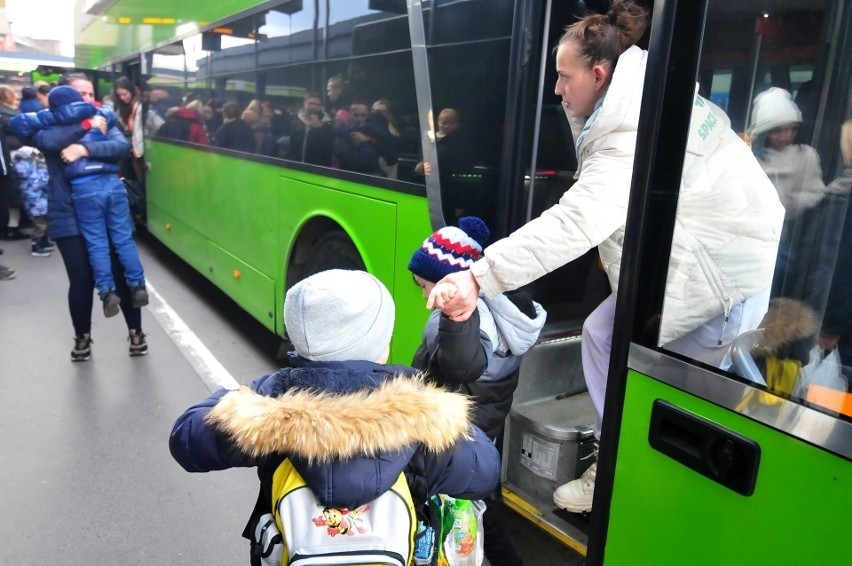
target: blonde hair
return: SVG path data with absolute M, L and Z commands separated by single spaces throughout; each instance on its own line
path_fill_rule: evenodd
M 8 106 L 12 107 L 16 107 L 17 101 L 17 97 L 15 93 L 11 88 L 4 86 L 0 86 L 0 103 L 6 104 Z

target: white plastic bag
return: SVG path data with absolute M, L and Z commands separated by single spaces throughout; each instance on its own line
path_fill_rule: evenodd
M 842 368 L 839 354 L 836 348 L 826 354 L 818 345 L 811 349 L 809 362 L 800 371 L 798 380 L 794 395 L 801 397 L 805 397 L 808 387 L 813 384 L 820 385 L 832 389 L 845 391 L 847 386 L 846 380 L 841 373 Z
M 451 566 L 479 566 L 483 564 L 484 558 L 484 536 L 483 517 L 486 505 L 483 501 L 454 500 L 447 498 L 445 505 L 449 504 L 452 508 L 454 520 L 452 528 L 445 538 L 443 547 L 445 560 Z

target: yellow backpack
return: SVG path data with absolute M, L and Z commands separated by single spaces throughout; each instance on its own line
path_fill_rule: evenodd
M 345 564 L 409 566 L 413 562 L 414 543 L 417 521 L 413 500 L 404 474 L 400 474 L 391 488 L 376 499 L 355 509 L 340 509 L 323 507 L 290 461 L 286 459 L 278 467 L 273 476 L 272 503 L 274 527 L 268 523 L 267 529 L 277 529 L 281 536 L 280 552 L 274 552 L 263 562 L 297 566 Z

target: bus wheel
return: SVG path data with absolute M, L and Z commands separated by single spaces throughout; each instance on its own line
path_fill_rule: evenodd
M 341 230 L 328 231 L 316 241 L 309 253 L 306 263 L 299 270 L 291 269 L 292 273 L 288 274 L 288 289 L 298 281 L 320 272 L 332 269 L 365 270 L 365 265 L 357 249 L 346 233 Z M 285 360 L 293 345 L 284 336 L 276 356 L 279 361 Z
M 364 270 L 365 265 L 356 247 L 346 233 L 342 231 L 333 231 L 325 234 L 318 240 L 312 249 L 304 268 L 303 277 L 305 278 L 319 272 L 331 269 Z

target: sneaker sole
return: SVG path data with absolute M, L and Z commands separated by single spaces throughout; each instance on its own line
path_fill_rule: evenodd
M 82 362 L 87 361 L 90 359 L 91 355 L 92 354 L 90 354 L 83 356 L 79 356 L 75 357 L 72 353 L 71 357 L 71 361 L 74 362 Z
M 148 354 L 148 350 L 144 350 L 146 351 L 138 352 L 130 351 L 129 354 L 130 357 L 139 357 L 144 356 Z

